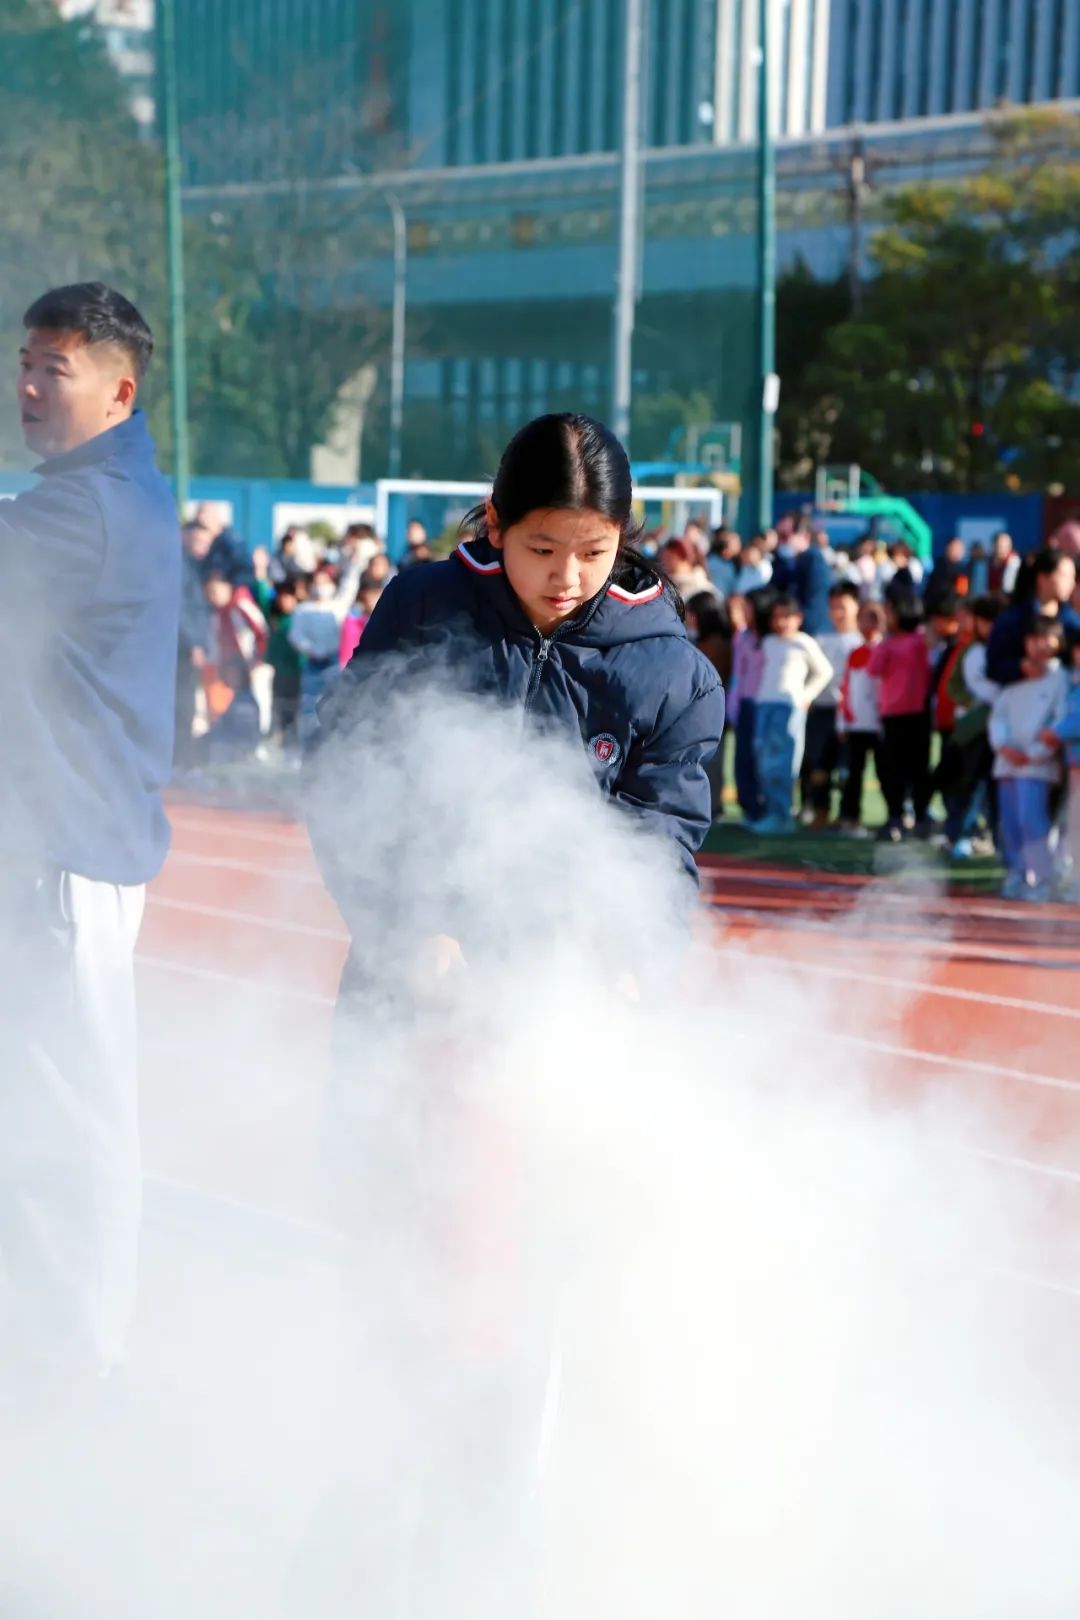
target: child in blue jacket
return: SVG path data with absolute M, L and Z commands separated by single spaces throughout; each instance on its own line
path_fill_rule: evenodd
M 462 529 L 471 532 L 449 560 L 399 575 L 385 591 L 335 692 L 319 710 L 324 735 L 347 747 L 348 719 L 365 705 L 367 679 L 383 655 L 437 646 L 450 663 L 449 680 L 459 691 L 517 705 L 536 728 L 568 734 L 586 752 L 599 790 L 677 846 L 688 874 L 696 878 L 694 856 L 712 822 L 707 765 L 718 746 L 724 715 L 723 689 L 713 666 L 689 643 L 672 590 L 657 569 L 634 552 L 630 463 L 617 439 L 601 424 L 578 414 L 539 417 L 522 429 L 505 449 L 490 498 L 471 513 Z
M 1067 654 L 1071 676 L 1064 713 L 1053 725 L 1042 733 L 1040 739 L 1044 744 L 1063 753 L 1067 771 L 1066 850 L 1069 876 L 1061 897 L 1074 904 L 1080 904 L 1080 633 L 1072 633 L 1069 638 Z

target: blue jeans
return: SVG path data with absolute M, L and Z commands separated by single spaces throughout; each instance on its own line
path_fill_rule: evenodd
M 735 733 L 734 772 L 737 798 L 743 817 L 749 820 L 759 819 L 763 812 L 763 802 L 755 754 L 755 704 L 753 700 L 742 698 L 739 704 Z
M 301 747 L 305 749 L 310 746 L 318 730 L 317 706 L 322 697 L 328 693 L 339 677 L 340 671 L 337 659 L 319 660 L 305 658 L 301 668 L 300 679 L 298 729 Z
M 1030 874 L 1037 883 L 1048 882 L 1053 873 L 1053 861 L 1048 841 L 1051 829 L 1050 800 L 1050 786 L 1047 782 L 1016 777 L 999 778 L 999 832 L 1002 856 L 1008 871 L 1025 875 Z
M 754 739 L 757 768 L 767 816 L 787 820 L 791 818 L 793 789 L 801 767 L 806 732 L 806 713 L 788 702 L 758 702 L 755 706 L 755 722 Z

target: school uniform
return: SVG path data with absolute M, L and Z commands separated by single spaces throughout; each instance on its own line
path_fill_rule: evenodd
M 995 700 L 990 715 L 988 734 L 995 755 L 994 772 L 999 794 L 999 826 L 1003 860 L 1011 877 L 1026 889 L 1043 889 L 1052 876 L 1053 864 L 1049 843 L 1052 820 L 1050 805 L 1051 791 L 1060 779 L 1061 769 L 1057 754 L 1039 739 L 1042 731 L 1055 728 L 1064 717 L 1069 689 L 1068 677 L 1055 661 L 1039 678 L 1025 678 L 1003 688 Z M 1028 756 L 1025 764 L 1012 763 L 1002 752 L 1007 746 Z
M 441 687 L 520 709 L 530 729 L 571 738 L 583 751 L 597 790 L 660 836 L 674 842 L 687 875 L 697 882 L 695 854 L 711 824 L 711 795 L 706 766 L 717 749 L 724 719 L 724 693 L 715 668 L 689 641 L 677 611 L 652 575 L 641 569 L 608 584 L 571 619 L 544 636 L 529 621 L 505 578 L 499 552 L 482 540 L 463 542 L 451 559 L 402 574 L 384 591 L 340 680 L 319 708 L 321 754 L 333 760 L 335 747 L 348 747 L 349 719 L 380 700 L 373 683 L 388 653 L 432 653 Z M 317 812 L 311 829 L 331 888 L 337 886 L 334 839 L 322 833 Z
M 838 713 L 838 725 L 845 740 L 847 772 L 841 796 L 840 820 L 855 825 L 861 823 L 863 787 L 867 761 L 873 757 L 880 784 L 883 774 L 881 754 L 882 726 L 879 699 L 879 683 L 869 670 L 873 644 L 865 641 L 850 651 L 841 682 L 841 695 Z
M 1080 676 L 1074 674 L 1070 682 L 1062 714 L 1050 726 L 1064 746 L 1064 758 L 1068 781 L 1065 833 L 1066 856 L 1071 878 L 1070 898 L 1075 902 L 1080 899 Z
M 893 634 L 874 647 L 867 667 L 870 675 L 879 681 L 879 708 L 883 725 L 882 785 L 891 828 L 898 829 L 902 823 L 906 798 L 910 794 L 916 822 L 924 822 L 931 795 L 929 763 L 931 734 L 929 704 L 932 675 L 928 647 L 921 630 Z
M 824 692 L 833 676 L 833 668 L 813 637 L 801 631 L 786 637 L 771 635 L 764 638 L 762 671 L 755 704 L 755 755 L 768 819 L 784 823 L 791 817 L 793 788 L 800 771 L 805 743 L 807 710 L 814 699 Z
M 0 507 L 0 549 L 19 612 L 9 617 L 9 651 L 0 670 L 0 749 L 5 764 L 0 803 L 0 1254 L 19 1297 L 19 1319 L 43 1349 L 106 1363 L 120 1356 L 133 1306 L 141 1188 L 136 1098 L 133 954 L 146 884 L 162 866 L 170 836 L 160 794 L 171 772 L 180 591 L 180 535 L 172 492 L 157 468 L 144 416 L 139 411 L 113 429 L 39 466 L 40 484 Z

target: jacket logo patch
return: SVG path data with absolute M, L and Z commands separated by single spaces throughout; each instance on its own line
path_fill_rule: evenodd
M 589 749 L 594 760 L 600 765 L 607 766 L 618 760 L 620 749 L 617 739 L 611 733 L 602 733 L 590 740 Z

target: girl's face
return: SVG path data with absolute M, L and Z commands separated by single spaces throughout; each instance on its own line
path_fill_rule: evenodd
M 744 596 L 740 595 L 732 595 L 728 600 L 728 610 L 733 633 L 744 630 L 748 627 L 749 621 L 748 605 Z
M 879 612 L 874 609 L 871 605 L 867 604 L 860 609 L 858 617 L 858 629 L 868 643 L 880 637 L 882 629 L 882 620 Z
M 899 624 L 895 609 L 890 601 L 885 603 L 885 620 L 886 630 L 888 634 L 893 635 L 898 634 Z
M 527 617 L 544 636 L 577 613 L 581 607 L 603 588 L 614 565 L 621 537 L 620 525 L 592 510 L 537 509 L 505 530 L 500 527 L 493 505 L 489 502 L 486 511 L 489 541 L 502 555 L 505 574 Z

